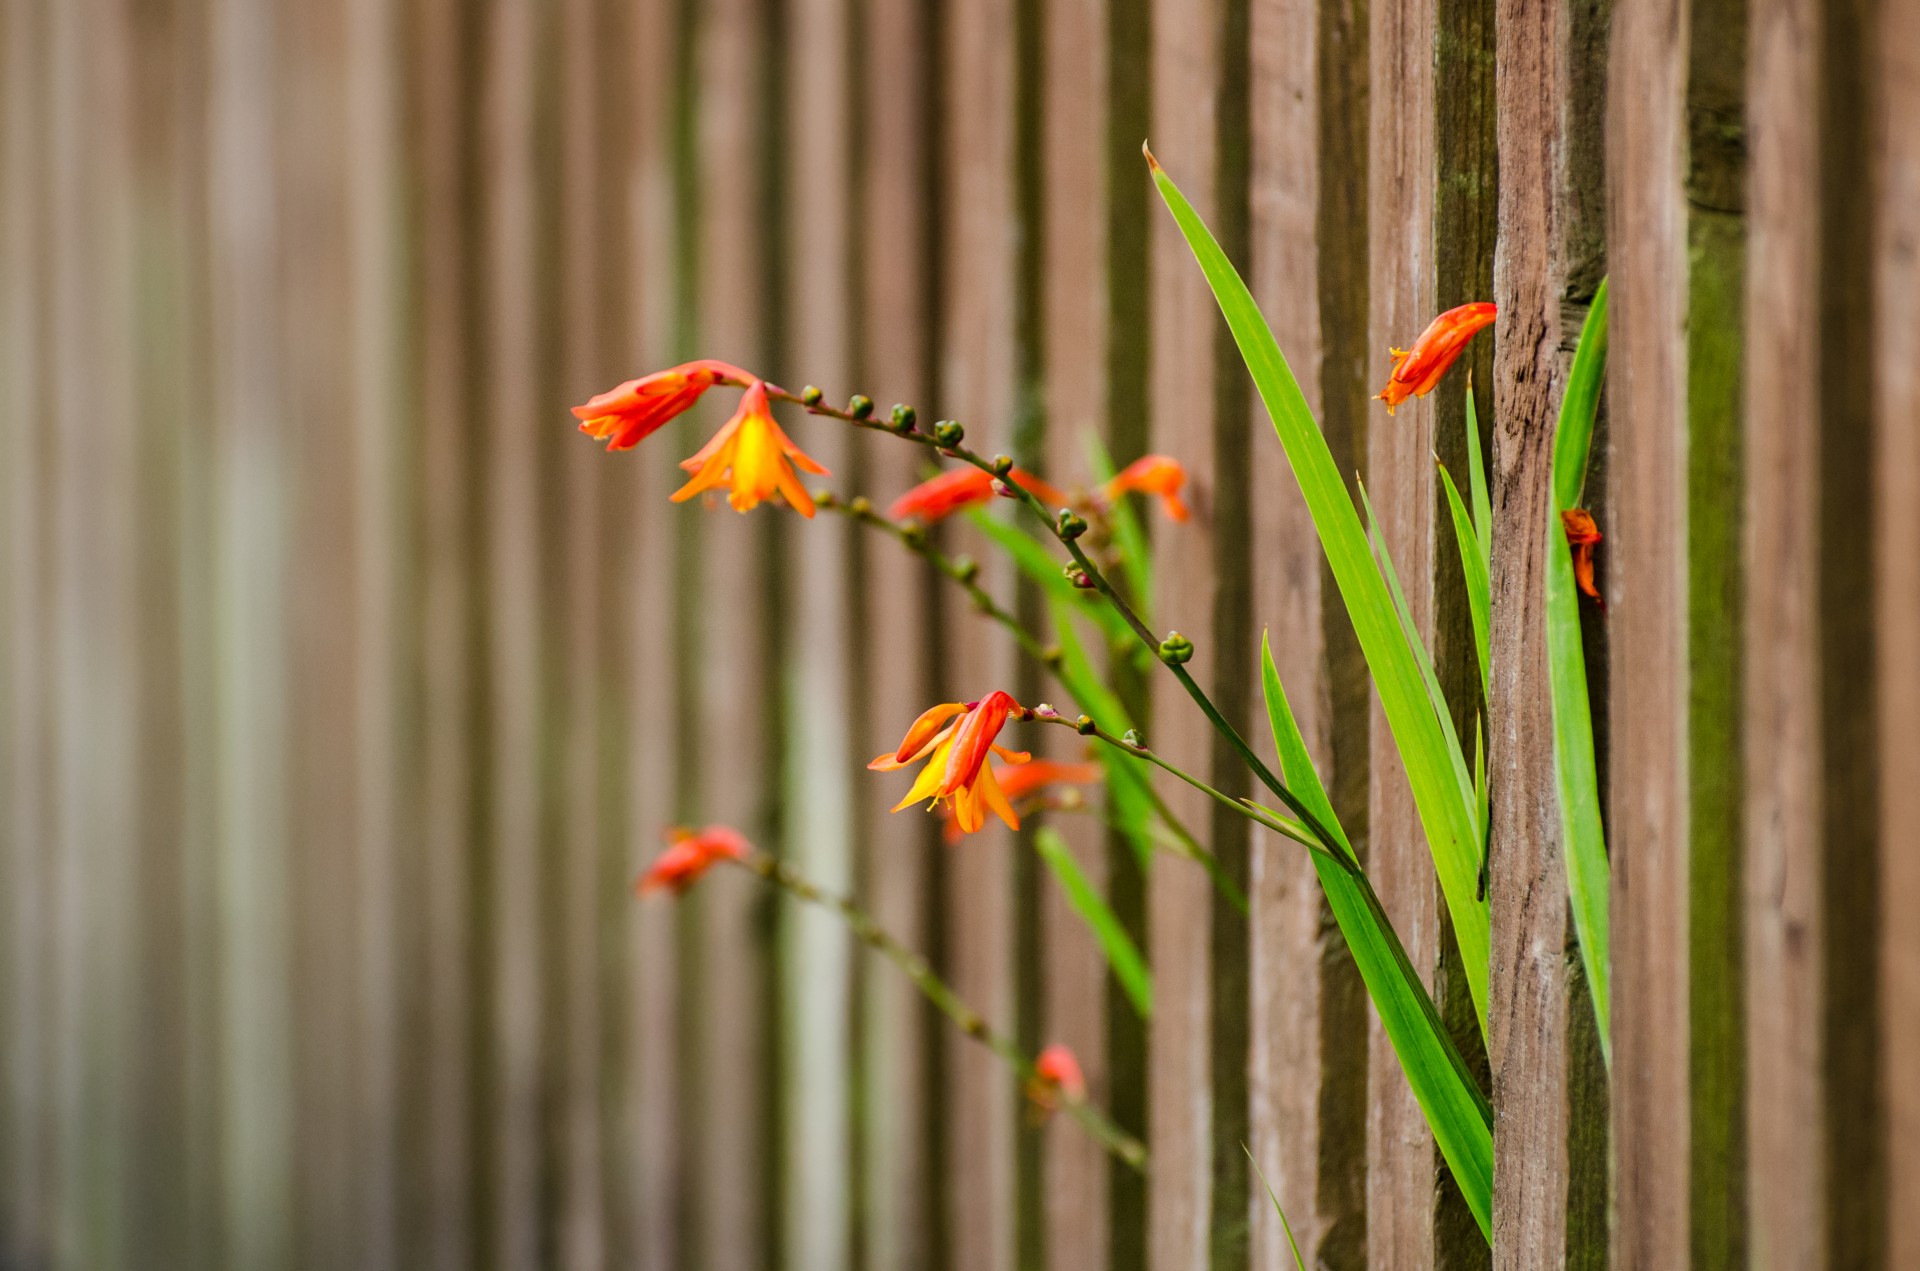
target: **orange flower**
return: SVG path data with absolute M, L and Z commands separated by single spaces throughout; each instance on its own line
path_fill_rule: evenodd
M 988 502 L 993 496 L 994 476 L 980 469 L 968 466 L 945 472 L 911 489 L 894 502 L 887 515 L 894 520 L 912 519 L 930 525 L 967 507 Z M 1069 496 L 1032 474 L 1017 468 L 1010 474 L 1014 481 L 1050 506 L 1059 507 L 1070 502 Z
M 1102 487 L 1101 492 L 1107 503 L 1117 502 L 1121 496 L 1129 492 L 1157 495 L 1161 500 L 1164 512 L 1172 521 L 1183 522 L 1190 517 L 1190 509 L 1179 496 L 1187 477 L 1184 467 L 1176 460 L 1166 455 L 1148 454 L 1130 464 Z
M 678 894 L 690 887 L 712 865 L 723 859 L 742 860 L 751 853 L 751 846 L 738 831 L 728 826 L 716 824 L 697 832 L 680 827 L 672 827 L 666 831 L 668 847 L 635 883 L 636 894 L 643 895 L 666 888 Z
M 1069 1101 L 1078 1102 L 1086 1098 L 1086 1081 L 1075 1054 L 1065 1045 L 1056 1043 L 1045 1048 L 1036 1060 L 1034 1077 L 1029 1081 L 1026 1092 L 1028 1098 L 1042 1114 L 1055 1111 L 1063 1095 Z
M 581 430 L 594 437 L 608 439 L 608 450 L 627 450 L 696 403 L 704 391 L 721 383 L 747 384 L 754 379 L 749 373 L 726 363 L 706 358 L 626 382 L 571 409 L 580 422 Z
M 926 799 L 936 806 L 951 799 L 952 816 L 963 834 L 975 832 L 984 824 L 986 811 L 991 810 L 1011 828 L 1019 829 L 1019 821 L 986 759 L 992 753 L 1013 764 L 1029 763 L 1030 754 L 1009 751 L 993 743 L 1009 716 L 1024 709 L 1009 695 L 999 690 L 972 704 L 944 703 L 928 709 L 913 723 L 896 752 L 879 756 L 867 766 L 874 771 L 894 771 L 925 759 L 925 765 L 907 795 L 891 810 L 898 811 Z
M 1036 793 L 1048 785 L 1060 784 L 1083 785 L 1098 783 L 1104 774 L 1098 763 L 1072 763 L 1041 759 L 1022 765 L 997 766 L 993 776 L 1010 805 Z M 957 843 L 965 834 L 950 811 L 943 808 L 944 827 L 943 838 L 948 844 Z
M 1603 537 L 1590 513 L 1583 509 L 1574 509 L 1561 512 L 1564 533 L 1571 547 L 1574 572 L 1579 590 L 1594 600 L 1604 612 L 1605 603 L 1594 582 L 1594 548 L 1601 542 Z
M 778 493 L 800 514 L 811 519 L 816 508 L 794 472 L 795 467 L 816 475 L 829 475 L 826 468 L 798 449 L 773 419 L 764 382 L 755 379 L 746 391 L 734 416 L 694 455 L 681 462 L 681 468 L 695 475 L 671 497 L 677 503 L 723 484 L 729 487 L 728 503 L 735 511 L 746 512 Z
M 1491 302 L 1474 302 L 1441 313 L 1417 339 L 1411 350 L 1391 349 L 1394 367 L 1389 383 L 1376 398 L 1385 402 L 1391 416 L 1396 405 L 1410 397 L 1424 396 L 1432 390 L 1458 357 L 1475 333 L 1495 321 L 1497 307 Z

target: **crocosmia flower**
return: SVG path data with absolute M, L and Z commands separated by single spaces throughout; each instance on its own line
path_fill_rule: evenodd
M 1103 770 L 1099 764 L 1087 762 L 1066 762 L 1041 759 L 1020 765 L 1005 765 L 994 768 L 994 779 L 1008 802 L 1017 806 L 1022 799 L 1038 795 L 1048 787 L 1056 785 L 1090 785 L 1102 780 Z M 943 808 L 944 821 L 943 838 L 949 844 L 958 842 L 964 835 L 951 811 Z
M 747 512 L 777 494 L 804 517 L 812 518 L 816 507 L 796 476 L 795 468 L 818 475 L 828 475 L 828 470 L 799 449 L 773 419 L 765 384 L 757 379 L 748 388 L 735 415 L 697 452 L 679 465 L 694 476 L 671 497 L 677 503 L 724 484 L 729 490 L 728 503 L 735 511 Z
M 1489 302 L 1473 302 L 1439 314 L 1409 350 L 1391 349 L 1394 365 L 1389 383 L 1377 398 L 1384 401 L 1391 415 L 1396 405 L 1411 397 L 1425 396 L 1437 385 L 1474 335 L 1496 319 L 1496 306 Z
M 1189 518 L 1190 510 L 1179 494 L 1188 478 L 1185 469 L 1178 461 L 1166 455 L 1149 454 L 1131 463 L 1100 489 L 1107 503 L 1117 502 L 1120 497 L 1128 492 L 1155 495 L 1160 498 L 1164 512 L 1172 521 L 1183 522 Z
M 666 833 L 669 846 L 636 881 L 635 891 L 642 895 L 669 889 L 676 894 L 684 892 L 712 866 L 721 860 L 744 860 L 752 850 L 744 836 L 731 827 L 715 824 L 696 832 L 682 827 L 671 827 Z
M 1056 1043 L 1045 1048 L 1036 1060 L 1034 1077 L 1029 1081 L 1026 1093 L 1030 1101 L 1043 1113 L 1055 1111 L 1062 1098 L 1077 1102 L 1085 1099 L 1087 1090 L 1084 1075 L 1075 1055 L 1066 1045 Z
M 1591 598 L 1604 610 L 1605 603 L 1594 582 L 1594 548 L 1601 542 L 1603 537 L 1590 513 L 1583 509 L 1571 509 L 1561 513 L 1564 533 L 1571 548 L 1574 572 L 1579 590 Z
M 912 519 L 930 525 L 968 507 L 986 503 L 993 497 L 994 476 L 976 467 L 966 466 L 945 472 L 913 488 L 896 500 L 889 510 L 889 518 L 896 520 Z M 1015 468 L 1010 475 L 1012 480 L 1052 507 L 1064 506 L 1070 501 L 1067 495 L 1031 473 Z
M 694 405 L 706 390 L 722 383 L 746 385 L 755 377 L 727 363 L 709 359 L 695 361 L 626 382 L 571 409 L 584 433 L 607 440 L 609 450 L 628 449 Z
M 997 690 L 975 703 L 943 703 L 927 710 L 913 723 L 897 751 L 879 756 L 867 766 L 874 771 L 893 771 L 924 761 L 924 765 L 908 794 L 892 809 L 896 812 L 921 801 L 950 802 L 952 818 L 962 834 L 976 832 L 984 824 L 986 811 L 991 810 L 1011 828 L 1019 829 L 1019 821 L 987 760 L 993 754 L 1012 764 L 1027 764 L 1031 756 L 1024 752 L 1012 752 L 994 743 L 1008 716 L 1023 710 L 1010 695 Z

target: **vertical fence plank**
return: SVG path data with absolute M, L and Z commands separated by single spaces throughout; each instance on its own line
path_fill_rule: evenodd
M 489 1132 L 485 1158 L 490 1166 L 483 1204 L 492 1219 L 488 1242 L 501 1268 L 533 1267 L 539 1262 L 539 1126 L 540 1074 L 539 817 L 541 626 L 538 515 L 538 460 L 531 430 L 537 418 L 535 328 L 537 287 L 534 246 L 536 12 L 529 0 L 500 0 L 486 15 L 482 154 L 486 179 L 488 441 L 485 469 L 488 534 L 489 847 L 486 912 L 490 998 L 486 1080 Z
M 469 868 L 477 832 L 476 656 L 478 496 L 469 442 L 481 397 L 470 389 L 469 358 L 480 330 L 474 272 L 472 125 L 465 122 L 473 88 L 461 53 L 471 23 L 456 0 L 434 0 L 417 11 L 411 62 L 415 89 L 413 149 L 418 183 L 412 240 L 418 244 L 416 323 L 419 469 L 412 496 L 417 502 L 420 742 L 423 748 L 419 802 L 421 930 L 406 950 L 420 959 L 415 975 L 420 1025 L 407 1067 L 407 1094 L 415 1112 L 417 1198 L 410 1207 L 407 1262 L 439 1271 L 470 1266 L 475 1241 L 472 1029 L 475 1017 L 470 961 L 477 947 L 471 925 L 477 883 Z
M 969 446 L 984 454 L 1011 450 L 1014 397 L 1014 6 L 1011 0 L 970 0 L 952 5 L 945 15 L 940 189 L 951 195 L 941 213 L 939 401 L 942 411 L 967 425 Z M 953 1030 L 944 1030 L 947 1112 L 945 1172 L 950 1265 L 1004 1271 L 1013 1264 L 1014 1084 L 999 1061 Z M 954 988 L 997 1028 L 1009 1031 L 1013 1022 L 1011 839 L 991 825 L 946 859 L 948 928 L 945 960 Z M 955 627 L 938 696 L 970 701 L 1010 681 L 1011 659 L 1005 642 L 978 628 Z
M 1365 11 L 1343 2 L 1255 3 L 1252 13 L 1251 285 L 1343 469 L 1356 472 L 1364 456 L 1368 405 L 1365 376 L 1367 143 Z M 1251 1146 L 1307 1257 L 1333 1267 L 1358 1267 L 1365 1259 L 1366 996 L 1343 943 L 1335 933 L 1311 860 L 1292 843 L 1260 833 L 1253 859 Z M 1352 634 L 1327 573 L 1310 518 L 1263 409 L 1255 406 L 1252 423 L 1255 624 L 1270 637 L 1278 672 L 1343 823 L 1364 851 L 1368 689 Z M 1285 1230 L 1257 1187 L 1253 1201 L 1253 1265 L 1275 1269 L 1292 1264 Z M 1272 753 L 1258 710 L 1251 728 L 1263 752 Z
M 1605 1154 L 1569 1159 L 1570 1118 L 1597 1116 L 1599 1108 L 1576 1107 L 1570 1064 L 1588 1006 L 1570 977 L 1567 889 L 1556 784 L 1543 605 L 1547 552 L 1563 550 L 1555 525 L 1552 473 L 1554 428 L 1570 355 L 1597 270 L 1580 216 L 1581 194 L 1600 185 L 1598 172 L 1572 170 L 1576 161 L 1598 157 L 1580 135 L 1596 131 L 1597 104 L 1575 98 L 1575 76 L 1595 59 L 1591 44 L 1577 44 L 1572 5 L 1503 5 L 1497 15 L 1500 189 L 1493 442 L 1494 560 L 1492 595 L 1489 765 L 1493 948 L 1488 1032 L 1496 1119 L 1495 1263 L 1504 1267 L 1562 1265 L 1568 1252 L 1570 1169 L 1584 1172 L 1604 1194 Z
M 1369 348 L 1405 347 L 1434 315 L 1437 294 L 1432 241 L 1435 160 L 1433 131 L 1435 10 L 1431 0 L 1389 0 L 1370 9 L 1370 85 L 1381 87 L 1370 94 L 1369 181 Z M 1433 1263 L 1435 1153 L 1421 1113 L 1376 1018 L 1370 1027 L 1369 1101 L 1368 1246 L 1370 1265 L 1380 1268 L 1424 1267 Z M 1433 986 L 1440 946 L 1440 911 L 1433 869 L 1402 765 L 1376 700 L 1371 726 L 1368 871 L 1414 964 Z M 1436 446 L 1433 400 L 1407 401 L 1396 418 L 1371 420 L 1368 435 L 1369 489 L 1418 629 L 1429 640 L 1433 631 L 1433 506 L 1430 465 Z
M 684 903 L 700 905 L 699 1071 L 694 1078 L 698 1127 L 700 1256 L 715 1269 L 759 1266 L 782 1237 L 766 1229 L 768 1187 L 781 1148 L 766 1132 L 760 1084 L 781 1079 L 765 1069 L 768 954 L 765 894 L 755 878 L 725 870 Z M 779 688 L 765 629 L 773 616 L 761 591 L 762 519 L 780 514 L 772 508 L 743 517 L 712 498 L 671 509 L 700 544 L 697 592 L 681 592 L 683 630 L 693 634 L 687 687 L 696 705 L 695 795 L 684 816 L 734 825 L 766 847 L 767 801 L 779 752 L 766 738 L 778 715 L 769 704 Z M 766 34 L 760 6 L 738 1 L 710 6 L 701 16 L 695 83 L 701 208 L 697 302 L 698 352 L 760 370 L 767 353 L 762 313 L 750 301 L 767 273 L 759 201 L 750 195 L 761 150 L 760 65 Z M 724 390 L 691 431 L 665 439 L 678 457 L 727 417 L 736 394 Z
M 1613 1093 L 1616 1192 L 1615 1265 L 1626 1267 L 1676 1265 L 1688 1258 L 1688 1194 L 1687 764 L 1683 682 L 1686 671 L 1684 481 L 1680 453 L 1685 418 L 1684 309 L 1685 232 L 1681 182 L 1686 16 L 1680 5 L 1626 0 L 1617 11 L 1610 89 L 1610 240 L 1614 247 L 1609 378 L 1616 549 L 1610 574 L 1612 652 L 1636 673 L 1618 680 L 1612 703 L 1614 737 L 1609 829 L 1613 867 L 1614 1037 L 1616 1082 Z
M 931 1120 L 945 1114 L 940 1092 L 928 1079 L 932 1032 L 945 1027 L 895 967 L 873 954 L 862 969 L 859 1034 L 862 1040 L 856 1211 L 865 1219 L 857 1237 L 866 1268 L 933 1266 L 932 1190 L 938 1177 L 931 1147 Z M 928 409 L 931 378 L 932 197 L 925 178 L 934 160 L 931 95 L 915 92 L 892 101 L 876 93 L 855 98 L 864 126 L 865 230 L 857 266 L 865 289 L 855 357 L 860 383 L 884 409 L 895 401 Z M 932 669 L 931 588 L 941 585 L 915 558 L 879 538 L 859 542 L 861 605 L 858 664 L 864 667 L 856 760 L 895 748 L 908 722 L 938 697 Z M 855 795 L 866 854 L 859 887 L 876 918 L 908 947 L 929 953 L 928 853 L 941 851 L 930 818 L 889 813 L 885 789 L 856 773 Z M 868 74 L 887 78 L 910 66 L 919 75 L 933 55 L 934 21 L 914 0 L 874 0 L 866 6 L 864 40 Z M 881 507 L 918 481 L 923 456 L 916 446 L 871 443 L 851 470 L 861 473 L 865 492 Z
M 1109 411 L 1107 278 L 1108 222 L 1104 140 L 1108 114 L 1107 4 L 1102 0 L 1065 0 L 1045 6 L 1042 212 L 1042 290 L 1046 474 L 1056 485 L 1072 489 L 1089 470 L 1089 441 L 1100 435 Z M 1043 880 L 1044 1044 L 1066 1044 L 1080 1060 L 1093 1098 L 1108 1105 L 1104 984 L 1107 973 L 1098 946 L 1052 881 Z M 1107 1156 L 1085 1133 L 1062 1117 L 1049 1124 L 1044 1151 L 1046 1264 L 1053 1271 L 1090 1271 L 1107 1266 L 1109 1250 Z M 1091 883 L 1106 895 L 1105 835 L 1093 817 L 1067 815 L 1052 818 Z M 1083 741 L 1049 738 L 1048 754 L 1069 762 L 1085 757 Z M 1118 178 L 1141 179 L 1130 157 Z
M 853 363 L 848 311 L 856 302 L 847 207 L 852 174 L 849 75 L 819 73 L 847 64 L 849 0 L 795 0 L 788 42 L 774 56 L 791 60 L 789 126 L 790 192 L 787 246 L 792 300 L 785 352 L 796 372 L 834 396 L 846 394 Z M 783 1163 L 787 1185 L 783 1230 L 778 1236 L 797 1271 L 826 1271 L 846 1265 L 849 1254 L 850 1109 L 848 1092 L 851 942 L 842 922 L 820 909 L 788 906 L 783 918 L 784 997 L 788 1036 L 783 1104 L 789 1116 Z M 786 846 L 803 872 L 834 892 L 847 892 L 853 881 L 852 765 L 855 755 L 847 705 L 863 690 L 850 663 L 844 622 L 851 611 L 849 523 L 838 517 L 818 517 L 794 530 L 791 620 L 798 656 L 785 668 L 791 687 L 787 734 L 793 750 L 784 766 L 791 798 Z M 844 483 L 853 463 L 852 430 L 823 420 L 806 429 L 805 448 Z
M 287 1266 L 293 1255 L 292 1092 L 286 744 L 287 642 L 284 601 L 289 531 L 285 511 L 291 491 L 276 329 L 278 202 L 272 183 L 261 178 L 275 169 L 275 16 L 251 4 L 222 0 L 212 6 L 209 183 L 211 318 L 216 357 L 212 397 L 215 420 L 214 645 L 219 707 L 216 727 L 218 955 L 221 1085 L 220 1142 L 223 1251 L 232 1266 Z
M 1920 765 L 1906 737 L 1907 722 L 1920 717 L 1920 666 L 1910 654 L 1920 643 L 1920 427 L 1920 255 L 1920 146 L 1911 122 L 1920 115 L 1920 3 L 1890 0 L 1881 7 L 1877 45 L 1875 307 L 1877 523 L 1873 535 L 1878 561 L 1882 862 L 1882 1015 L 1886 1029 L 1880 1073 L 1886 1088 L 1889 1181 L 1887 1267 L 1920 1264 L 1920 929 L 1909 919 L 1920 899 L 1920 858 L 1898 844 L 1901 830 L 1920 822 Z
M 563 665 L 557 681 L 564 696 L 561 863 L 556 873 L 557 900 L 550 911 L 558 924 L 552 945 L 559 989 L 557 1094 L 553 1100 L 559 1181 L 555 1215 L 555 1262 L 571 1271 L 589 1271 L 607 1264 L 601 1066 L 603 1058 L 599 945 L 603 865 L 602 697 L 608 678 L 611 651 L 603 646 L 603 586 L 618 538 L 603 533 L 613 461 L 585 440 L 545 423 L 559 403 L 541 402 L 542 440 L 563 450 L 560 484 L 565 498 L 560 528 L 567 594 Z M 605 174 L 608 78 L 602 74 L 600 4 L 595 0 L 568 0 L 559 10 L 562 80 L 559 203 L 563 343 L 562 400 L 577 403 L 630 375 L 614 357 L 607 302 L 608 250 L 603 209 L 614 191 Z
M 7 1034 L 4 1197 L 6 1234 L 25 1257 L 47 1257 L 47 973 L 50 868 L 47 745 L 49 700 L 46 510 L 51 444 L 40 424 L 49 407 L 45 256 L 47 138 L 36 104 L 46 100 L 44 51 L 51 14 L 41 5 L 14 2 L 6 11 L 4 225 L 6 262 L 5 357 L 7 712 L 6 758 Z
M 622 1024 L 627 1052 L 619 1124 L 633 1146 L 619 1159 L 615 1210 L 629 1215 L 621 1238 L 642 1271 L 669 1271 L 692 1259 L 694 1244 L 684 1208 L 680 1053 L 675 987 L 681 968 L 671 909 L 658 904 L 633 906 L 626 960 L 634 979 Z M 642 367 L 666 366 L 680 351 L 679 307 L 684 264 L 676 252 L 685 223 L 691 155 L 683 132 L 685 108 L 673 82 L 687 71 L 688 11 L 666 0 L 642 0 L 633 15 L 625 43 L 638 61 L 623 172 L 628 198 L 628 314 L 633 350 Z M 674 735 L 682 718 L 671 670 L 676 664 L 673 608 L 676 532 L 669 494 L 677 485 L 673 455 L 658 446 L 636 450 L 626 488 L 635 547 L 625 601 L 632 655 L 627 738 L 631 817 L 625 852 L 639 866 L 658 850 L 660 828 L 672 819 L 685 761 L 676 747 L 662 747 L 660 739 Z

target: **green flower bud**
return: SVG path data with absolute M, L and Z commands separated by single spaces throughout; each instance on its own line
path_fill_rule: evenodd
M 818 386 L 808 385 L 801 392 L 801 403 L 808 408 L 817 408 L 823 400 L 824 396 L 823 392 Z
M 857 516 L 864 517 L 871 513 L 872 507 L 870 500 L 865 496 L 856 496 L 848 502 L 848 510 Z
M 970 583 L 976 580 L 980 571 L 980 566 L 975 560 L 968 556 L 963 555 L 955 558 L 953 562 L 954 576 L 963 583 Z
M 1129 729 L 1121 739 L 1124 746 L 1137 750 L 1146 750 L 1146 745 L 1143 735 L 1136 729 Z
M 891 419 L 894 427 L 901 432 L 908 432 L 913 430 L 916 424 L 917 416 L 914 407 L 904 404 L 897 404 L 892 408 Z
M 995 455 L 991 462 L 991 467 L 995 476 L 1004 479 L 1010 475 L 1014 467 L 1014 460 L 1005 454 Z
M 1096 731 L 1096 725 L 1090 716 L 1082 714 L 1075 720 L 1075 726 L 1078 733 L 1082 735 L 1093 735 Z
M 933 436 L 940 446 L 950 449 L 958 446 L 964 441 L 965 433 L 963 426 L 958 421 L 944 420 L 935 424 Z
M 1158 653 L 1162 660 L 1170 665 L 1179 665 L 1190 661 L 1194 654 L 1195 649 L 1191 641 L 1178 632 L 1169 632 L 1158 648 Z
M 1056 519 L 1056 532 L 1061 539 L 1069 542 L 1077 539 L 1086 533 L 1088 526 L 1086 521 L 1068 508 L 1061 508 Z
M 872 400 L 864 395 L 855 395 L 850 399 L 847 412 L 857 419 L 864 420 L 870 416 L 874 408 Z

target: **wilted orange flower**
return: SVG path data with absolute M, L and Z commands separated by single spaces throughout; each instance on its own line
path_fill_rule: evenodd
M 1040 759 L 1021 765 L 1008 765 L 995 768 L 993 777 L 1010 805 L 1051 785 L 1060 784 L 1083 785 L 1096 783 L 1102 779 L 1103 771 L 1099 764 L 1086 762 L 1076 763 Z M 943 808 L 944 827 L 943 838 L 949 844 L 955 843 L 965 836 L 950 810 Z
M 734 416 L 696 454 L 681 462 L 681 468 L 695 475 L 671 497 L 677 503 L 724 484 L 729 488 L 728 504 L 736 511 L 746 512 L 778 493 L 800 514 L 811 519 L 815 505 L 795 474 L 794 468 L 818 475 L 828 475 L 828 470 L 804 453 L 791 441 L 773 418 L 764 382 L 756 380 L 748 387 Z
M 1590 513 L 1583 509 L 1572 509 L 1561 512 L 1564 533 L 1571 547 L 1573 568 L 1579 590 L 1594 600 L 1604 612 L 1605 603 L 1594 582 L 1594 549 L 1603 537 Z
M 626 382 L 571 409 L 580 422 L 580 429 L 593 437 L 608 439 L 608 450 L 627 450 L 696 403 L 705 390 L 722 383 L 748 384 L 755 378 L 747 372 L 724 362 L 704 358 Z
M 731 827 L 714 823 L 697 832 L 681 827 L 671 827 L 666 832 L 668 847 L 641 876 L 635 883 L 636 893 L 642 895 L 668 888 L 677 894 L 685 891 L 711 866 L 723 859 L 742 860 L 753 850 L 744 836 Z
M 1019 821 L 987 760 L 990 753 L 1014 764 L 1027 764 L 1031 755 L 1002 748 L 993 742 L 1010 715 L 1023 709 L 1009 694 L 997 690 L 974 704 L 944 703 L 928 709 L 913 723 L 897 751 L 879 756 L 867 766 L 874 771 L 893 771 L 925 759 L 925 765 L 907 795 L 892 810 L 897 811 L 927 799 L 935 805 L 950 799 L 954 821 L 963 834 L 975 832 L 984 824 L 986 810 L 994 811 L 1010 828 L 1019 829 Z
M 1167 455 L 1149 454 L 1131 463 L 1100 489 L 1107 503 L 1112 503 L 1128 492 L 1156 495 L 1161 499 L 1164 512 L 1172 521 L 1183 522 L 1190 517 L 1190 509 L 1179 496 L 1187 477 L 1184 467 L 1176 460 Z
M 1474 302 L 1451 309 L 1437 316 L 1416 341 L 1411 350 L 1391 349 L 1394 367 L 1389 383 L 1376 398 L 1385 402 L 1391 416 L 1396 405 L 1410 397 L 1424 396 L 1432 390 L 1458 357 L 1475 333 L 1495 321 L 1496 307 L 1492 302 Z
M 967 466 L 945 472 L 916 486 L 897 499 L 889 509 L 889 517 L 895 520 L 913 519 L 930 525 L 968 507 L 988 502 L 993 496 L 993 475 L 978 468 Z M 1070 501 L 1067 495 L 1033 474 L 1016 467 L 1010 475 L 1012 480 L 1050 506 L 1063 506 Z
M 1065 1045 L 1056 1043 L 1045 1048 L 1036 1060 L 1034 1077 L 1029 1081 L 1026 1093 L 1030 1101 L 1043 1113 L 1050 1113 L 1056 1109 L 1062 1097 L 1077 1102 L 1086 1098 L 1086 1081 L 1075 1054 Z

